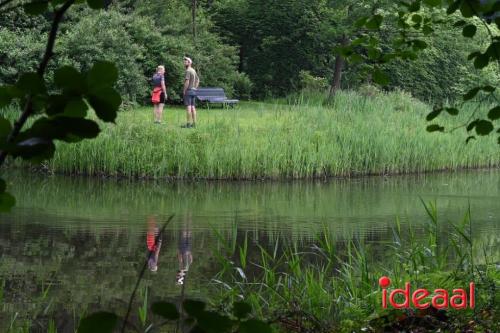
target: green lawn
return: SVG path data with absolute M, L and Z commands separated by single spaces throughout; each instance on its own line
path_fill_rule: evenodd
M 164 112 L 164 124 L 153 124 L 152 106 L 121 112 L 115 124 L 101 124 L 102 132 L 97 139 L 84 141 L 77 144 L 58 144 L 55 157 L 45 166 L 54 172 L 137 177 L 154 177 L 230 179 L 278 178 L 296 178 L 418 172 L 434 170 L 498 166 L 500 161 L 500 152 L 493 136 L 464 144 L 467 134 L 462 128 L 450 134 L 427 133 L 425 117 L 430 107 L 402 93 L 381 94 L 374 97 L 365 97 L 352 92 L 338 94 L 333 106 L 325 107 L 314 99 L 280 103 L 244 102 L 234 109 L 198 108 L 198 124 L 196 129 L 181 129 L 185 121 L 184 108 L 167 106 Z M 454 119 L 439 119 L 449 125 Z

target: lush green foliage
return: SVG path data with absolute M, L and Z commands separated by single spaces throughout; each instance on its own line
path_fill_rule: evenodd
M 300 71 L 310 71 L 314 76 L 326 78 L 331 83 L 336 55 L 342 54 L 348 57 L 349 62 L 344 70 L 343 88 L 356 88 L 377 78 L 371 78 L 369 71 L 376 65 L 378 57 L 395 52 L 394 42 L 398 36 L 399 25 L 395 18 L 405 7 L 392 1 L 365 1 L 361 3 L 350 1 L 303 1 L 271 2 L 260 0 L 227 0 L 216 2 L 211 11 L 216 27 L 229 43 L 238 45 L 240 49 L 240 70 L 245 71 L 256 85 L 256 92 L 259 96 L 288 94 L 300 87 L 299 80 Z M 478 38 L 471 41 L 461 36 L 461 31 L 454 32 L 450 23 L 423 35 L 427 48 L 419 61 L 404 60 L 383 66 L 390 81 L 389 88 L 399 88 L 421 99 L 439 101 L 456 99 L 479 79 L 494 81 L 500 79 L 498 71 L 479 72 L 467 63 L 467 54 L 483 46 L 488 34 L 483 29 L 479 29 Z M 381 29 L 372 33 L 355 23 L 371 11 L 386 18 Z M 366 41 L 366 47 L 356 48 L 354 53 L 343 44 L 361 45 L 361 41 Z M 432 11 L 437 20 L 443 18 L 443 12 Z M 367 28 L 377 27 L 373 20 Z M 412 33 L 407 38 L 421 37 Z M 371 37 L 364 40 L 359 37 Z
M 390 82 L 387 74 L 382 71 L 383 65 L 395 59 L 408 60 L 416 60 L 420 51 L 429 49 L 429 43 L 424 39 L 437 31 L 455 28 L 460 29 L 463 37 L 477 41 L 467 57 L 477 70 L 490 70 L 492 80 L 486 84 L 482 82 L 474 82 L 475 86 L 463 92 L 463 101 L 460 106 L 456 101 L 448 105 L 438 105 L 427 116 L 427 121 L 432 121 L 442 113 L 447 113 L 453 116 L 458 115 L 463 104 L 475 98 L 480 103 L 487 101 L 495 101 L 487 114 L 478 113 L 477 109 L 471 112 L 468 117 L 458 128 L 463 127 L 470 135 L 465 142 L 480 136 L 484 136 L 494 132 L 496 120 L 500 119 L 500 107 L 498 100 L 497 86 L 499 81 L 500 51 L 500 5 L 499 1 L 477 0 L 449 0 L 445 1 L 420 0 L 410 3 L 402 2 L 398 8 L 397 16 L 390 15 L 382 10 L 375 11 L 370 15 L 363 17 L 357 22 L 358 26 L 372 31 L 361 36 L 342 51 L 352 61 L 357 61 L 361 59 L 356 49 L 365 50 L 376 66 L 371 71 L 374 81 L 382 85 L 386 85 Z M 391 39 L 391 47 L 389 51 L 377 50 L 376 46 L 380 44 L 381 39 L 378 35 L 389 25 L 397 25 L 396 37 Z M 445 126 L 437 124 L 432 124 L 427 127 L 428 132 L 445 132 Z M 497 140 L 500 145 L 500 135 Z M 499 127 L 496 133 L 500 133 Z
M 46 47 L 36 69 L 24 68 L 19 74 L 14 83 L 0 86 L 0 109 L 15 103 L 21 107 L 22 111 L 16 121 L 11 121 L 0 115 L 0 167 L 8 156 L 17 157 L 32 161 L 39 161 L 52 157 L 55 149 L 54 140 L 75 142 L 88 138 L 94 138 L 99 134 L 99 128 L 96 122 L 86 118 L 88 108 L 92 107 L 97 117 L 105 122 L 113 122 L 123 100 L 114 88 L 118 75 L 115 64 L 105 61 L 98 61 L 86 70 L 79 71 L 70 66 L 61 66 L 54 71 L 53 86 L 56 90 L 50 89 L 45 76 L 50 61 L 54 54 L 54 49 L 60 24 L 69 8 L 74 4 L 76 0 L 54 1 L 16 2 L 9 8 L 5 9 L 12 1 L 0 2 L 0 9 L 11 10 L 21 6 L 28 15 L 37 16 L 48 12 L 50 7 L 51 15 Z M 15 202 L 14 198 L 6 192 L 5 180 L 0 179 L 0 210 L 9 210 Z M 88 5 L 94 9 L 104 8 L 104 0 L 88 0 Z M 38 113 L 45 113 L 35 120 L 27 130 L 23 128 L 27 120 Z M 12 44 L 15 38 L 11 35 L 9 40 Z
M 333 107 L 323 106 L 324 96 L 297 95 L 282 103 L 245 103 L 235 109 L 199 109 L 199 126 L 192 131 L 179 128 L 186 118 L 181 108 L 166 108 L 165 113 L 165 125 L 152 124 L 150 107 L 119 114 L 116 125 L 102 124 L 103 135 L 96 139 L 72 145 L 59 145 L 53 160 L 44 163 L 44 169 L 59 173 L 135 177 L 236 179 L 321 177 L 420 172 L 436 170 L 498 166 L 500 158 L 496 145 L 491 140 L 483 140 L 473 145 L 464 145 L 465 136 L 461 133 L 445 136 L 426 133 L 424 116 L 431 108 L 403 93 L 379 93 L 366 97 L 353 92 L 339 94 Z M 450 117 L 449 125 L 455 121 Z
M 189 29 L 190 23 L 190 7 L 183 1 L 156 2 L 148 1 L 128 5 L 121 3 L 109 7 L 106 11 L 94 12 L 85 7 L 77 6 L 68 11 L 67 19 L 62 22 L 61 35 L 57 42 L 55 49 L 54 65 L 49 68 L 49 81 L 53 74 L 53 69 L 61 65 L 70 65 L 81 70 L 89 69 L 96 60 L 105 60 L 113 62 L 120 71 L 116 87 L 125 104 L 149 103 L 150 93 L 150 79 L 159 64 L 165 65 L 169 97 L 172 102 L 178 102 L 181 97 L 184 71 L 182 61 L 183 55 L 190 55 L 195 61 L 194 65 L 200 74 L 202 86 L 222 86 L 230 97 L 236 92 L 238 96 L 248 96 L 249 90 L 234 89 L 236 85 L 241 86 L 242 76 L 235 70 L 236 52 L 235 48 L 222 44 L 219 37 L 210 31 L 210 20 L 204 19 L 194 41 Z M 25 24 L 14 27 L 7 24 L 0 23 L 0 58 L 4 60 L 0 66 L 0 83 L 14 83 L 22 71 L 35 68 L 45 47 L 45 41 L 40 39 L 40 34 L 47 30 L 49 20 L 37 16 L 32 24 Z M 6 20 L 25 16 L 20 9 L 9 15 L 3 14 Z

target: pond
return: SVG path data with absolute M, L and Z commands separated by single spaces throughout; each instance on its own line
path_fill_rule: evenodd
M 206 182 L 176 182 L 112 180 L 59 176 L 48 176 L 12 171 L 5 174 L 10 191 L 16 196 L 17 205 L 11 214 L 0 214 L 0 286 L 4 290 L 0 295 L 0 331 L 4 331 L 13 322 L 18 325 L 29 321 L 32 328 L 52 314 L 63 332 L 74 330 L 76 320 L 83 313 L 100 309 L 123 309 L 127 303 L 139 272 L 146 258 L 148 232 L 161 227 L 172 213 L 175 218 L 166 226 L 155 272 L 147 271 L 144 280 L 149 299 L 175 299 L 180 293 L 175 272 L 189 264 L 189 282 L 185 286 L 185 292 L 192 297 L 202 297 L 209 288 L 211 279 L 217 271 L 216 249 L 224 243 L 243 244 L 248 237 L 250 251 L 258 244 L 268 247 L 278 244 L 294 243 L 304 247 L 312 245 L 320 233 L 327 229 L 340 243 L 354 238 L 365 243 L 384 244 L 391 240 L 396 219 L 403 225 L 413 224 L 418 237 L 425 237 L 424 228 L 429 219 L 421 201 L 436 202 L 441 233 L 445 237 L 452 223 L 460 224 L 470 204 L 474 241 L 489 242 L 499 253 L 500 215 L 500 172 L 495 170 L 420 175 L 327 180 L 323 181 Z M 142 288 L 137 300 L 144 299 L 146 289 Z

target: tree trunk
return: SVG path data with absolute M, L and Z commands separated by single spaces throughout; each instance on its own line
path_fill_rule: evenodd
M 196 39 L 196 10 L 197 2 L 196 0 L 192 0 L 192 29 L 193 39 Z
M 330 97 L 333 97 L 338 90 L 340 90 L 342 71 L 344 64 L 344 59 L 342 55 L 338 54 L 336 57 L 335 63 L 335 67 L 333 76 L 333 80 L 330 87 L 329 93 Z
M 329 96 L 330 98 L 334 96 L 337 91 L 340 90 L 341 84 L 342 71 L 345 63 L 345 59 L 344 58 L 341 54 L 337 54 L 336 57 L 335 61 L 335 65 L 333 77 L 329 92 Z M 341 41 L 341 45 L 343 46 L 347 45 L 347 40 L 346 36 L 343 36 Z

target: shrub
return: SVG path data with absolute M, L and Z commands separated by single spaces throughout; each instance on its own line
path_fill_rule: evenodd
M 253 84 L 249 77 L 244 73 L 237 73 L 234 82 L 234 96 L 237 98 L 244 100 L 249 100 L 251 97 L 252 90 L 253 88 Z
M 359 94 L 366 97 L 374 97 L 381 93 L 381 90 L 376 86 L 369 84 L 362 84 L 358 89 Z
M 329 86 L 327 78 L 314 76 L 308 71 L 303 70 L 299 72 L 299 83 L 301 90 L 305 91 L 316 92 L 323 92 L 327 90 Z

